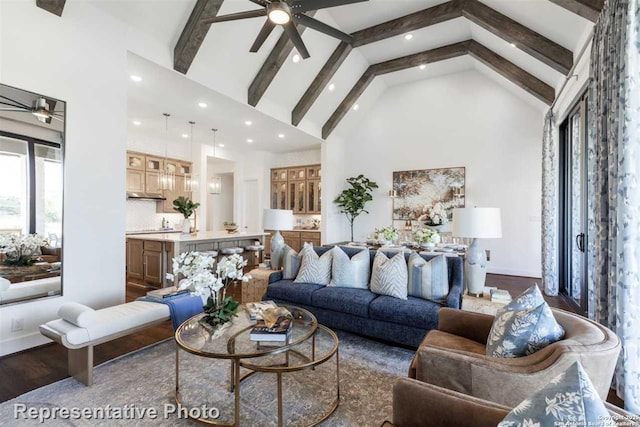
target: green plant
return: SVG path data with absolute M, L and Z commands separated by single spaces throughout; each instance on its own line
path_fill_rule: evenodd
M 200 205 L 200 203 L 193 202 L 191 199 L 181 196 L 176 199 L 173 202 L 174 207 L 172 208 L 176 211 L 180 212 L 187 220 Z
M 224 227 L 233 227 L 238 225 L 235 222 L 231 221 L 224 221 L 223 224 Z
M 375 233 L 376 233 L 378 237 L 376 238 L 391 241 L 395 240 L 398 236 L 398 231 L 395 227 L 391 226 L 387 227 L 384 227 L 380 229 L 375 229 Z
M 359 176 L 346 179 L 347 183 L 352 187 L 344 190 L 339 195 L 334 201 L 340 209 L 340 212 L 345 214 L 350 224 L 351 234 L 351 241 L 353 241 L 353 224 L 356 217 L 363 213 L 370 213 L 365 208 L 365 204 L 373 199 L 372 190 L 378 187 L 377 183 L 372 181 L 360 174 Z

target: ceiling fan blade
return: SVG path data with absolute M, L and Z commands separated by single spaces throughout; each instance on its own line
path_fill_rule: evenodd
M 274 29 L 275 25 L 271 20 L 267 19 L 264 24 L 257 37 L 250 49 L 250 52 L 257 52 Z
M 312 10 L 316 10 L 362 2 L 367 0 L 294 0 L 291 6 L 293 13 L 299 13 Z
M 302 14 L 296 14 L 293 18 L 296 22 L 307 27 L 315 30 L 330 36 L 338 39 L 347 43 L 351 43 L 353 40 L 352 36 L 326 24 L 306 15 Z
M 55 116 L 52 115 L 52 117 L 51 115 L 48 123 L 50 123 L 50 120 L 51 118 L 57 120 L 61 122 L 65 122 L 63 121 L 65 120 L 59 117 Z
M 0 98 L 4 99 L 11 102 L 11 104 L 1 101 L 0 102 L 1 103 L 6 105 L 10 105 L 23 108 L 30 110 L 31 110 L 31 107 L 24 104 L 18 101 L 12 99 L 5 96 L 0 95 Z
M 252 2 L 261 6 L 265 7 L 269 6 L 267 5 L 270 3 L 264 0 L 249 0 Z
M 0 111 L 4 111 L 21 112 L 30 112 L 20 107 L 2 107 L 1 106 Z
M 288 23 L 283 25 L 285 31 L 287 35 L 294 45 L 300 55 L 304 59 L 310 58 L 310 55 L 293 21 L 289 21 Z
M 203 19 L 200 21 L 204 24 L 208 24 L 228 21 L 259 17 L 267 15 L 266 9 L 257 10 L 235 13 L 226 15 Z

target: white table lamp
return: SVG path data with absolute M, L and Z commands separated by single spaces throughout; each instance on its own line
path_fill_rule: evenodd
M 453 214 L 452 235 L 456 237 L 473 238 L 472 244 L 468 249 L 465 256 L 464 271 L 465 280 L 468 294 L 477 297 L 482 297 L 485 284 L 487 259 L 485 250 L 481 247 L 480 239 L 485 238 L 502 238 L 501 223 L 501 214 L 499 208 L 458 208 L 453 210 Z
M 284 247 L 284 240 L 280 232 L 282 230 L 292 230 L 293 226 L 293 210 L 269 209 L 264 209 L 263 218 L 263 228 L 266 230 L 274 230 L 275 232 L 271 239 L 271 261 L 272 269 L 279 270 L 282 265 L 282 250 Z

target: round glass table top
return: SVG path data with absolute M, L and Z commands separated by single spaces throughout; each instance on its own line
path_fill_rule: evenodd
M 258 357 L 269 354 L 281 352 L 303 342 L 313 335 L 318 326 L 317 320 L 313 314 L 306 310 L 295 306 L 279 305 L 288 309 L 293 314 L 293 325 L 288 343 L 272 343 L 275 345 L 263 346 L 250 339 L 250 333 L 255 324 L 250 318 L 244 307 L 239 310 L 232 322 L 225 324 L 222 330 L 212 331 L 209 325 L 203 325 L 204 314 L 197 314 L 180 325 L 175 333 L 175 340 L 182 349 L 193 354 L 204 357 L 233 359 Z

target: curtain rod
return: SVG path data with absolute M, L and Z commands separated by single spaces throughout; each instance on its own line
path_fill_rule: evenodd
M 561 95 L 566 87 L 570 79 L 574 77 L 573 71 L 574 72 L 583 55 L 584 54 L 589 43 L 593 41 L 593 38 L 595 30 L 595 23 L 586 41 L 580 51 L 564 82 L 559 91 L 552 104 L 551 105 L 550 110 L 552 111 Z

